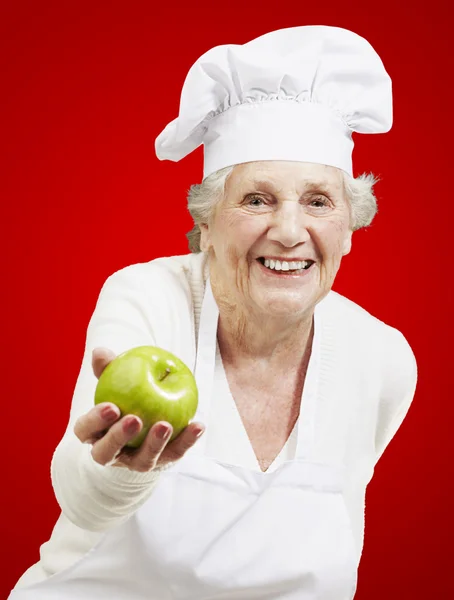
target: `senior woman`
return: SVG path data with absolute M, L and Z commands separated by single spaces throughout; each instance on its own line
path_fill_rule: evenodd
M 41 547 L 41 560 L 25 573 L 10 596 L 15 600 L 172 600 L 276 600 L 351 600 L 355 594 L 358 568 L 363 545 L 365 492 L 379 458 L 401 424 L 412 401 L 416 384 L 416 360 L 403 335 L 331 289 L 343 256 L 350 252 L 353 232 L 371 222 L 376 211 L 372 177 L 352 178 L 352 131 L 378 133 L 391 127 L 391 82 L 378 56 L 365 40 L 349 31 L 328 27 L 299 27 L 269 33 L 243 46 L 220 46 L 204 54 L 190 70 L 182 91 L 179 117 L 162 132 L 156 143 L 158 158 L 177 161 L 204 144 L 204 179 L 190 190 L 188 206 L 196 224 L 189 236 L 192 253 L 129 266 L 106 279 L 88 328 L 86 348 L 75 391 L 68 428 L 52 460 L 52 481 L 62 512 L 50 540 Z M 136 346 L 152 344 L 172 351 L 194 370 L 199 392 L 199 407 L 194 421 L 172 442 L 170 423 L 155 423 L 139 450 L 124 450 L 125 443 L 139 432 L 143 423 L 109 403 L 92 407 L 97 378 L 114 355 Z

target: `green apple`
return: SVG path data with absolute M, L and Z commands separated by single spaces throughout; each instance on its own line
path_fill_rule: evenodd
M 177 437 L 195 415 L 198 404 L 198 392 L 195 379 L 190 369 L 176 356 L 161 348 L 150 346 L 139 346 L 131 349 L 119 355 L 109 363 L 100 376 L 95 392 L 95 405 L 105 402 L 111 402 L 120 409 L 121 415 L 134 414 L 142 420 L 144 429 L 126 445 L 135 449 L 140 446 L 152 425 L 159 421 L 167 421 L 172 425 L 173 431 L 170 441 Z

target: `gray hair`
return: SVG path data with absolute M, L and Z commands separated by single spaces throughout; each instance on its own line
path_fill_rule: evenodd
M 192 253 L 197 253 L 201 251 L 200 244 L 201 233 L 200 224 L 210 222 L 217 203 L 222 199 L 227 179 L 233 170 L 234 166 L 229 166 L 217 171 L 206 178 L 202 183 L 191 185 L 188 194 L 188 209 L 194 221 L 194 228 L 186 234 L 189 244 L 189 248 Z M 377 201 L 373 189 L 378 180 L 373 174 L 363 174 L 355 179 L 343 171 L 345 192 L 349 201 L 351 217 L 351 227 L 353 231 L 370 225 L 377 212 Z

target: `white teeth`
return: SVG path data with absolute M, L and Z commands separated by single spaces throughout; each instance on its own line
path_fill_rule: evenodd
M 268 268 L 281 271 L 298 270 L 304 269 L 308 267 L 310 263 L 309 261 L 283 261 L 268 259 L 264 258 L 264 265 Z

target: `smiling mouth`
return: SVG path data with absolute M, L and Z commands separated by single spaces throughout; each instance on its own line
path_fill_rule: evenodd
M 259 257 L 257 260 L 265 267 L 270 270 L 280 273 L 287 274 L 285 273 L 297 274 L 306 271 L 314 264 L 314 260 L 300 261 L 283 261 L 267 259 L 263 257 Z

